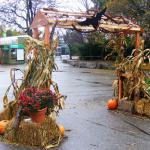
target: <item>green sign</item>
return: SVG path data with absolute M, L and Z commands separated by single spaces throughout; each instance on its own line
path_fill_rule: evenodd
M 12 48 L 17 49 L 24 49 L 24 45 L 20 44 L 11 44 L 10 46 L 11 50 Z

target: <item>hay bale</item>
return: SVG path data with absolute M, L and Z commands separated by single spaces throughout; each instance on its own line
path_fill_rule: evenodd
M 12 129 L 12 125 L 14 121 L 14 119 L 10 122 L 6 129 L 6 132 L 4 138 L 11 143 L 16 143 L 28 146 L 37 146 L 44 147 L 50 144 L 57 143 L 59 142 L 60 138 L 60 132 L 58 127 L 55 121 L 49 117 L 47 117 L 43 123 L 25 122 L 23 119 L 20 123 L 19 128 L 15 131 L 16 130 Z
M 143 100 L 138 100 L 140 101 L 135 102 L 135 112 L 136 112 L 141 115 L 145 114 L 144 113 L 144 105 L 145 105 Z
M 149 117 L 150 117 L 150 101 L 149 100 L 145 100 L 144 105 L 145 103 L 144 108 L 144 114 Z

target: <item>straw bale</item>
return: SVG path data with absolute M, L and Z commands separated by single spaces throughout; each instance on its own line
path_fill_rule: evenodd
M 14 121 L 14 119 L 10 122 L 6 129 L 6 133 L 5 133 L 4 137 L 8 142 L 12 143 L 16 143 L 28 146 L 37 146 L 44 147 L 50 144 L 55 144 L 60 142 L 60 137 L 61 137 L 59 129 L 56 123 L 52 118 L 48 117 L 47 117 L 43 123 L 26 122 L 23 120 L 21 121 L 18 129 L 17 130 L 13 129 L 12 130 L 12 125 Z
M 150 117 L 150 99 L 147 99 L 147 102 L 145 99 L 144 104 L 145 104 L 144 107 L 144 114 L 149 117 Z
M 144 113 L 144 101 L 142 100 L 138 100 L 140 101 L 135 102 L 135 111 L 140 114 L 143 115 Z

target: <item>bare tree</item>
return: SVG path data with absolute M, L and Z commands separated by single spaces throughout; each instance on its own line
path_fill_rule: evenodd
M 2 5 L 1 3 L 0 10 L 0 21 L 4 24 L 8 26 L 14 26 L 18 28 L 29 35 L 32 35 L 32 31 L 30 27 L 31 24 L 37 11 L 38 10 L 43 7 L 46 2 L 47 2 L 47 5 L 53 7 L 55 6 L 55 0 L 21 0 L 12 0 L 10 1 L 5 1 Z

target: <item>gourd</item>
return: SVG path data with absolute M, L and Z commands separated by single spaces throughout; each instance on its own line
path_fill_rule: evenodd
M 9 120 L 4 120 L 0 121 L 0 134 L 4 134 L 5 132 L 6 127 L 9 122 Z
M 117 109 L 118 103 L 119 102 L 115 99 L 110 99 L 109 101 L 108 99 L 107 105 L 108 109 L 112 110 Z
M 62 125 L 58 125 L 59 129 L 60 132 L 62 136 L 64 136 L 65 130 L 64 126 Z

